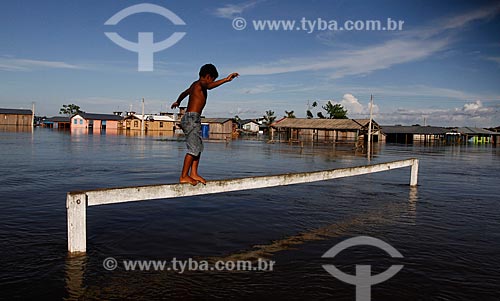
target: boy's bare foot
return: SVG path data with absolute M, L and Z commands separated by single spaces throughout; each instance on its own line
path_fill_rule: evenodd
M 183 184 L 190 184 L 194 186 L 196 186 L 198 184 L 198 180 L 196 180 L 189 176 L 183 177 L 181 176 L 179 180 L 180 183 Z
M 202 177 L 198 175 L 191 175 L 191 178 L 203 184 L 204 185 L 206 185 L 206 180 Z

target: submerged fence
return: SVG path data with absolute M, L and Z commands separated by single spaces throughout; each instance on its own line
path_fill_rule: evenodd
M 139 186 L 118 188 L 100 189 L 85 191 L 68 192 L 66 206 L 67 210 L 68 250 L 71 254 L 86 253 L 86 207 L 91 206 L 102 205 L 135 201 L 184 197 L 244 190 L 314 182 L 378 172 L 411 166 L 410 185 L 416 187 L 418 175 L 418 159 L 413 158 L 404 160 L 368 165 L 320 171 L 274 175 L 210 181 L 205 185 L 192 186 L 188 184 L 170 184 Z

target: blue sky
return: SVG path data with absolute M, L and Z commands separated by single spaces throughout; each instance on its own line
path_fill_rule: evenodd
M 500 125 L 500 3 L 496 1 L 429 1 L 346 1 L 274 1 L 270 0 L 228 1 L 147 1 L 166 8 L 184 20 L 185 25 L 176 25 L 158 14 L 142 13 L 129 16 L 114 26 L 103 24 L 114 14 L 125 8 L 146 2 L 110 0 L 68 1 L 1 1 L 0 10 L 0 107 L 15 108 L 29 108 L 34 100 L 39 115 L 55 116 L 63 104 L 76 103 L 85 111 L 103 113 L 132 110 L 140 112 L 140 98 L 145 97 L 146 113 L 163 112 L 196 77 L 200 66 L 206 63 L 215 63 L 222 77 L 234 71 L 242 75 L 232 82 L 211 91 L 204 113 L 207 117 L 231 117 L 237 114 L 243 118 L 261 117 L 267 110 L 273 110 L 279 118 L 292 109 L 298 117 L 304 117 L 309 104 L 316 100 L 321 105 L 331 100 L 346 107 L 350 118 L 367 118 L 370 94 L 374 95 L 374 119 L 384 124 L 425 124 L 487 127 Z M 311 32 L 300 30 L 254 30 L 252 20 L 294 20 L 299 23 L 302 18 L 309 20 L 335 20 L 341 27 L 347 20 L 404 20 L 402 31 L 333 31 L 317 29 Z M 154 54 L 154 72 L 138 72 L 138 54 L 115 45 L 103 32 L 116 32 L 125 39 L 136 42 L 139 32 L 153 32 L 156 43 L 179 31 L 186 32 L 185 36 L 173 46 Z M 238 16 L 248 21 L 245 30 L 234 30 L 232 22 Z

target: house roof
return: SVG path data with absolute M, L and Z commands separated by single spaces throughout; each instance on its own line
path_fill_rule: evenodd
M 456 132 L 463 134 L 470 135 L 478 134 L 487 135 L 499 135 L 500 133 L 495 132 L 487 130 L 482 128 L 470 127 L 457 127 L 459 128 L 454 128 L 453 131 Z
M 50 122 L 65 122 L 69 123 L 70 121 L 70 117 L 60 116 L 53 116 L 55 117 L 51 117 L 44 120 L 45 123 L 45 121 Z
M 248 123 L 253 123 L 257 125 L 259 125 L 259 124 L 256 120 L 252 119 L 243 119 L 245 120 L 240 120 L 239 124 L 240 123 L 242 125 L 244 125 Z
M 90 113 L 87 113 L 81 112 L 76 114 L 71 117 L 72 118 L 79 115 L 80 116 L 85 119 L 96 120 L 121 120 L 124 118 L 122 117 L 117 115 L 111 114 Z
M 401 126 L 399 125 L 393 126 L 381 125 L 381 131 L 386 134 L 418 134 L 435 135 L 439 135 L 444 134 L 449 131 L 445 127 L 426 126 Z
M 0 108 L 0 114 L 8 114 L 25 115 L 32 115 L 32 110 L 28 109 L 12 109 Z
M 275 122 L 270 126 L 277 128 L 285 128 L 308 129 L 338 130 L 360 130 L 366 127 L 359 122 L 353 119 L 318 119 L 296 118 L 284 118 L 280 120 Z
M 226 121 L 231 121 L 234 119 L 230 118 L 202 118 L 201 122 L 202 121 L 204 123 L 220 123 L 222 124 L 228 122 Z
M 356 122 L 363 126 L 368 127 L 370 120 L 371 119 L 352 119 Z M 377 122 L 372 119 L 372 124 L 376 126 L 379 126 Z

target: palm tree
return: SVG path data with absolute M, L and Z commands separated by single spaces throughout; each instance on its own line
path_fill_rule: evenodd
M 285 114 L 287 114 L 283 117 L 290 118 L 296 118 L 296 115 L 295 117 L 293 109 L 292 111 L 286 111 L 285 109 Z
M 270 110 L 266 111 L 266 115 L 263 116 L 264 120 L 265 118 L 265 123 L 268 127 L 269 126 L 273 123 L 276 118 L 276 116 L 274 116 L 274 112 Z

